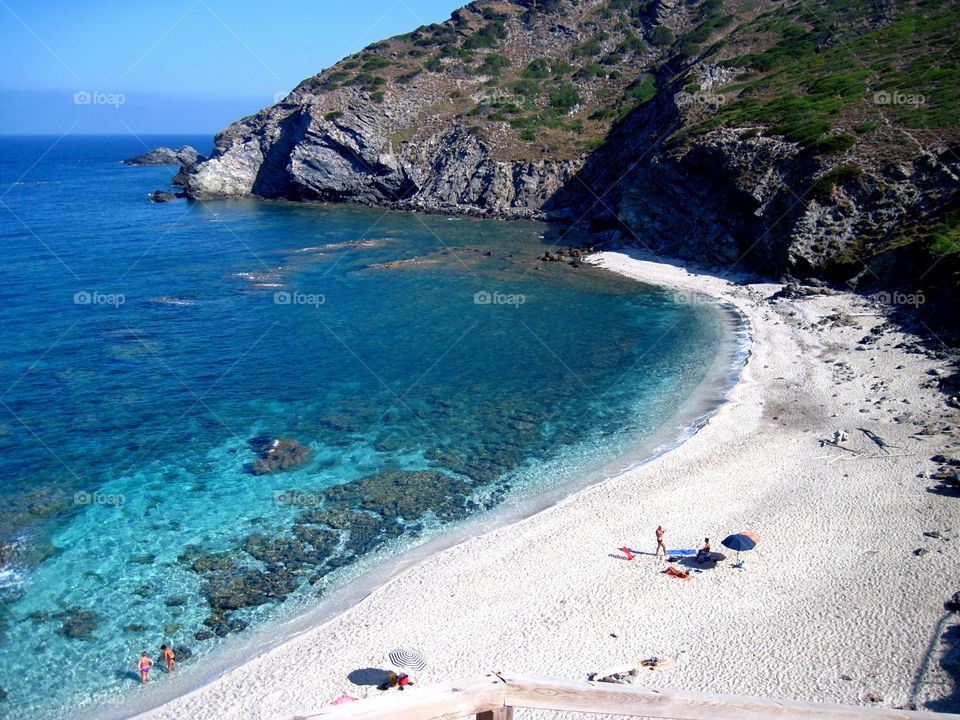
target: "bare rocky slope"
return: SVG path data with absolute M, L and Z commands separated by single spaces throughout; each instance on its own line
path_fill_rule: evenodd
M 222 130 L 210 159 L 185 168 L 178 180 L 193 198 L 232 196 L 359 202 L 403 209 L 552 219 L 594 229 L 609 241 L 640 245 L 673 255 L 776 274 L 877 286 L 956 289 L 960 262 L 960 132 L 960 64 L 952 47 L 960 13 L 955 3 L 924 0 L 895 4 L 887 0 L 786 0 L 478 0 L 453 13 L 450 20 L 374 44 L 300 84 L 281 102 Z

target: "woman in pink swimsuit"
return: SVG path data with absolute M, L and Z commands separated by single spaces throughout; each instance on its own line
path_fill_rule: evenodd
M 146 651 L 142 651 L 141 656 L 138 662 L 138 667 L 140 674 L 142 684 L 149 682 L 149 674 L 155 662 L 150 657 Z

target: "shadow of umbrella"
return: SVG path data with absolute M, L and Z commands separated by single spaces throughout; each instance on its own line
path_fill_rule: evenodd
M 347 677 L 350 682 L 356 685 L 365 686 L 378 686 L 389 681 L 391 671 L 378 668 L 362 668 L 351 671 Z
M 677 558 L 676 564 L 695 569 L 711 569 L 716 567 L 718 562 L 727 558 L 725 554 L 718 552 L 711 552 L 708 560 L 698 561 L 695 556 L 685 556 Z

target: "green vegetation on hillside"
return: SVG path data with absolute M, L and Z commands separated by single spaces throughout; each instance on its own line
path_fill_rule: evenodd
M 879 21 L 871 15 L 874 5 L 846 0 L 828 0 L 815 7 L 804 3 L 774 9 L 739 27 L 730 37 L 729 44 L 755 37 L 776 37 L 771 46 L 724 60 L 728 67 L 748 69 L 736 84 L 721 91 L 738 96 L 709 121 L 715 126 L 768 125 L 768 134 L 781 135 L 815 152 L 843 152 L 857 141 L 851 134 L 834 132 L 843 126 L 862 134 L 875 130 L 880 116 L 907 128 L 937 128 L 955 125 L 960 114 L 960 64 L 957 53 L 946 51 L 960 22 L 960 6 L 938 0 L 921 1 L 887 25 L 870 30 Z

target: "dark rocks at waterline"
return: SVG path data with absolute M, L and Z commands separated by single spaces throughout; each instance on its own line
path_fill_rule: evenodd
M 156 190 L 150 194 L 151 202 L 159 204 L 170 202 L 176 199 L 185 197 L 185 194 L 181 192 L 173 193 L 168 191 Z
M 340 539 L 340 534 L 326 529 L 302 524 L 297 524 L 293 526 L 293 532 L 295 537 L 302 542 L 311 545 L 320 555 L 327 556 L 332 555 L 338 546 Z
M 64 622 L 56 632 L 64 637 L 71 639 L 87 640 L 92 639 L 94 632 L 100 621 L 99 616 L 93 611 L 72 607 L 54 616 Z
M 329 510 L 312 510 L 302 513 L 298 518 L 299 524 L 293 527 L 296 535 L 305 539 L 313 536 L 317 533 L 322 533 L 321 537 L 333 536 L 335 546 L 339 535 L 315 528 L 308 524 L 324 524 L 347 532 L 345 548 L 358 556 L 372 551 L 388 540 L 402 535 L 405 527 L 395 519 L 390 519 L 368 512 L 351 510 L 342 505 Z
M 215 637 L 214 633 L 206 630 L 195 632 L 194 636 L 196 640 L 201 641 L 211 639 Z
M 215 612 L 204 620 L 203 623 L 217 637 L 224 637 L 232 632 L 234 633 L 243 631 L 248 627 L 248 623 L 241 619 L 231 617 L 224 613 L 220 612 Z
M 184 145 L 175 150 L 165 146 L 158 147 L 138 156 L 124 160 L 123 164 L 135 166 L 190 165 L 199 161 L 207 160 L 196 149 L 188 145 Z
M 268 436 L 258 436 L 248 441 L 252 450 L 259 455 L 260 459 L 250 465 L 248 470 L 255 475 L 261 475 L 297 469 L 308 463 L 313 455 L 313 449 L 297 440 L 290 438 L 272 438 Z
M 203 624 L 211 630 L 216 637 L 224 637 L 230 633 L 227 616 L 221 613 L 215 613 L 203 620 Z
M 574 267 L 579 267 L 585 257 L 594 251 L 594 247 L 580 248 L 560 248 L 548 250 L 539 258 L 541 262 L 565 262 Z
M 173 648 L 176 658 L 177 662 L 182 662 L 190 659 L 193 655 L 192 649 L 187 646 L 177 646 Z

